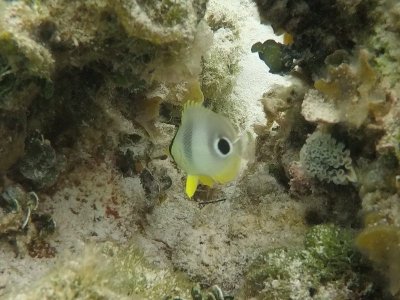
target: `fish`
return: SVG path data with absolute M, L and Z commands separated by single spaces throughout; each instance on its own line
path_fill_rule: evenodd
M 242 159 L 246 151 L 249 134 L 240 136 L 235 128 L 227 118 L 203 106 L 201 102 L 188 101 L 184 106 L 182 113 L 181 123 L 170 145 L 170 155 L 176 163 L 178 167 L 187 173 L 185 191 L 188 197 L 192 198 L 199 184 L 205 185 L 211 187 L 215 184 L 224 184 L 233 180 L 237 177 L 240 170 Z

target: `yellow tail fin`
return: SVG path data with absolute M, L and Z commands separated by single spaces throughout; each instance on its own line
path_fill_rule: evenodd
M 197 188 L 199 180 L 199 177 L 194 175 L 189 175 L 187 176 L 186 185 L 186 193 L 190 199 L 193 196 Z

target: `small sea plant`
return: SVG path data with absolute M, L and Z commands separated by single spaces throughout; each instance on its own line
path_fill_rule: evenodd
M 348 184 L 350 182 L 355 182 L 357 179 L 355 172 L 352 166 L 352 161 L 349 150 L 345 148 L 344 144 L 336 141 L 329 133 L 325 133 L 317 130 L 307 138 L 306 142 L 301 149 L 300 154 L 300 161 L 302 165 L 310 175 L 322 181 L 331 182 L 340 185 Z

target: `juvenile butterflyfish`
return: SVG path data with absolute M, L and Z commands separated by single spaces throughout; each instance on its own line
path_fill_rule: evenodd
M 185 104 L 182 114 L 181 124 L 177 131 L 175 136 L 170 145 L 170 154 L 180 168 L 187 173 L 186 186 L 185 191 L 189 198 L 193 196 L 199 183 L 211 187 L 216 183 L 223 184 L 231 181 L 235 179 L 239 172 L 243 155 L 246 151 L 249 134 L 240 136 L 232 124 L 227 118 L 204 107 L 201 103 L 190 101 Z

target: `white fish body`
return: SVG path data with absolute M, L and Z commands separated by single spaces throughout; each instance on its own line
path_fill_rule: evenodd
M 240 138 L 238 133 L 228 119 L 202 106 L 201 103 L 189 102 L 185 105 L 183 112 L 181 124 L 171 145 L 170 152 L 175 161 L 180 168 L 187 172 L 188 176 L 186 184 L 186 192 L 189 197 L 192 197 L 197 188 L 199 182 L 206 185 L 211 186 L 215 183 L 225 183 L 235 179 L 239 171 L 241 164 L 242 156 L 245 151 L 244 139 Z

